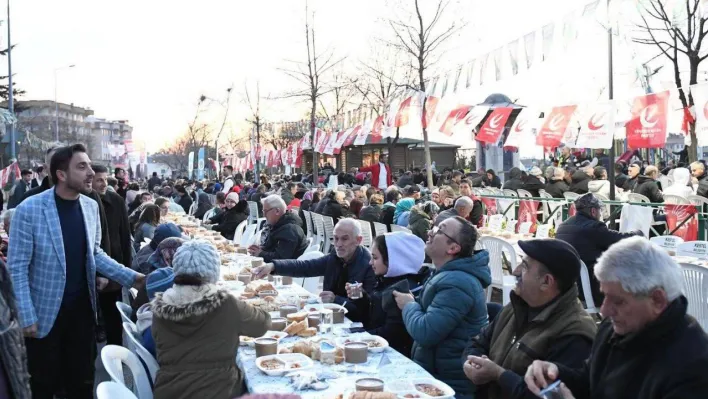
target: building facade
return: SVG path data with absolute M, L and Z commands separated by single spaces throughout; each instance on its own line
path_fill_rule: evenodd
M 115 163 L 115 158 L 119 158 L 123 156 L 117 148 L 125 148 L 125 145 L 132 142 L 132 132 L 133 128 L 124 120 L 112 121 L 101 118 L 91 117 L 87 119 L 91 129 L 91 134 L 97 143 L 95 154 L 91 159 L 98 160 L 107 165 Z

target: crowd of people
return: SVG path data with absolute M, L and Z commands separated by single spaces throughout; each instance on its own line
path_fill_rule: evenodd
M 383 155 L 371 166 L 338 173 L 328 166 L 319 180 L 310 175 L 260 175 L 257 184 L 251 171 L 242 176 L 226 165 L 219 180 L 162 179 L 155 174 L 146 181 L 128 181 L 125 171 L 91 163 L 82 144 L 49 150 L 37 182 L 24 175 L 11 195 L 12 209 L 3 214 L 3 227 L 10 237 L 2 243 L 4 262 L 0 268 L 0 369 L 0 398 L 92 398 L 97 342 L 122 345 L 122 325 L 116 302 L 121 300 L 121 286 L 138 289 L 131 306 L 141 342 L 161 365 L 154 386 L 155 398 L 236 397 L 244 394 L 243 374 L 234 361 L 241 335 L 258 337 L 270 328 L 270 315 L 217 286 L 220 268 L 219 252 L 211 243 L 187 238 L 180 227 L 164 218 L 169 212 L 193 215 L 203 221 L 203 225 L 232 241 L 240 224 L 249 218 L 252 200 L 266 222 L 260 240 L 247 247 L 250 255 L 263 257 L 265 264 L 253 270 L 254 276 L 324 277 L 320 300 L 345 306 L 349 317 L 454 389 L 458 398 L 533 398 L 553 381 L 561 379 L 563 398 L 700 398 L 708 389 L 702 374 L 708 371 L 708 336 L 688 313 L 679 266 L 668 254 L 637 233 L 620 234 L 601 221 L 602 202 L 592 193 L 605 194 L 608 168 L 600 151 L 593 160 L 581 160 L 565 148 L 552 167 L 509 170 L 503 183 L 493 170 L 468 173 L 447 169 L 435 175 L 436 187 L 427 187 L 424 170 L 392 171 Z M 575 201 L 577 214 L 558 225 L 556 238 L 519 241 L 525 258 L 513 272 L 517 282 L 506 306 L 486 301 L 492 280 L 489 253 L 477 244 L 485 210 L 473 187 L 524 189 L 537 196 L 542 189 L 555 197 L 569 191 L 584 194 Z M 644 194 L 660 203 L 662 193 L 708 195 L 705 164 L 699 163 L 662 167 L 630 163 L 625 179 L 622 163 L 615 168 L 618 188 Z M 298 260 L 308 247 L 305 211 L 333 217 L 332 251 L 316 259 Z M 581 261 L 590 269 L 592 296 L 601 309 L 601 317 L 588 315 L 581 302 L 580 277 Z M 411 232 L 398 231 L 376 236 L 370 248 L 363 246 L 362 221 L 407 227 Z M 674 184 L 662 189 L 657 175 L 671 176 Z

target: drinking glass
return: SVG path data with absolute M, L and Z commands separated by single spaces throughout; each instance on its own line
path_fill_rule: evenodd
M 331 309 L 322 309 L 320 312 L 320 332 L 324 333 L 328 333 L 332 331 L 333 325 L 333 313 Z

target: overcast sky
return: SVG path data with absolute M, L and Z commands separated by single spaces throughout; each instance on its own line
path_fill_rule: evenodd
M 17 86 L 27 91 L 26 99 L 54 99 L 54 69 L 75 63 L 74 69 L 63 69 L 58 72 L 58 101 L 92 108 L 98 117 L 129 120 L 134 127 L 134 136 L 147 142 L 149 150 L 155 150 L 184 131 L 187 121 L 193 117 L 196 100 L 202 94 L 217 98 L 223 97 L 226 88 L 233 84 L 235 109 L 231 120 L 234 127 L 244 118 L 245 107 L 239 104 L 244 83 L 260 81 L 262 94 L 278 95 L 297 87 L 296 83 L 277 69 L 288 66 L 286 59 L 304 60 L 304 0 L 264 0 L 254 1 L 220 0 L 185 1 L 181 0 L 126 0 L 118 2 L 89 0 L 12 0 L 13 41 L 18 45 L 12 56 Z M 587 2 L 582 0 L 499 0 L 495 1 L 459 0 L 452 3 L 456 13 L 455 18 L 465 18 L 468 28 L 451 42 L 441 68 L 471 59 L 478 53 L 490 50 Z M 390 34 L 383 21 L 395 13 L 395 1 L 369 0 L 310 0 L 310 9 L 315 12 L 318 46 L 323 49 L 328 46 L 340 56 L 347 56 L 350 61 L 365 59 L 370 52 L 374 37 Z M 285 100 L 269 106 L 270 119 L 290 119 L 301 117 L 302 109 Z M 434 0 L 422 0 L 429 5 Z

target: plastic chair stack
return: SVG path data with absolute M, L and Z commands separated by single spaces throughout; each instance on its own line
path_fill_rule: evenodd
M 138 357 L 128 349 L 120 346 L 112 345 L 106 345 L 101 351 L 101 359 L 105 369 L 113 381 L 120 384 L 125 385 L 123 374 L 123 365 L 126 365 L 132 373 L 134 384 L 134 392 L 138 399 L 152 399 L 153 395 L 148 376 Z

